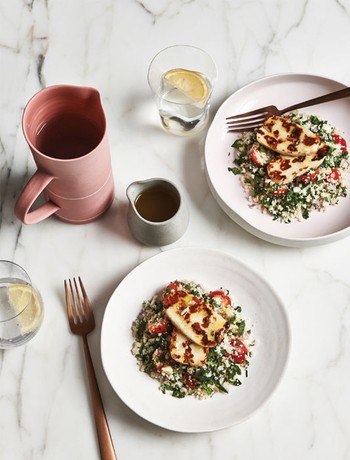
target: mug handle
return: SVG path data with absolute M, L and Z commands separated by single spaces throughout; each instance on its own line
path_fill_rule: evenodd
M 43 220 L 58 211 L 61 208 L 51 201 L 48 201 L 38 208 L 30 212 L 31 207 L 40 194 L 55 177 L 40 170 L 37 170 L 26 185 L 19 198 L 15 206 L 15 216 L 25 224 L 34 224 Z

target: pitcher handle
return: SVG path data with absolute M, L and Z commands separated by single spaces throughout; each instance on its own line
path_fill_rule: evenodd
M 37 170 L 26 185 L 19 198 L 15 206 L 15 216 L 25 224 L 34 224 L 43 220 L 58 211 L 61 208 L 51 201 L 48 201 L 33 211 L 29 211 L 35 201 L 47 186 L 55 177 L 40 170 Z

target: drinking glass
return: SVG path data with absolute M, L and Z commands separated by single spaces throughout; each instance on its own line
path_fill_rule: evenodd
M 161 51 L 153 58 L 148 71 L 148 82 L 155 98 L 163 127 L 167 131 L 180 136 L 187 136 L 197 134 L 206 126 L 208 119 L 211 94 L 217 77 L 217 70 L 215 62 L 204 50 L 196 47 L 184 45 L 174 45 Z
M 40 294 L 33 286 L 30 278 L 24 269 L 15 263 L 5 260 L 0 260 L 0 348 L 11 348 L 25 344 L 36 335 L 42 323 L 43 315 L 43 304 Z

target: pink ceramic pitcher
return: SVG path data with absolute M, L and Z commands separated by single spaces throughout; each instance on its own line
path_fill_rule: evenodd
M 109 146 L 106 128 L 106 120 L 98 91 L 93 88 L 64 85 L 58 85 L 44 88 L 29 101 L 24 111 L 22 122 L 23 132 L 32 152 L 37 170 L 23 190 L 15 206 L 15 215 L 26 224 L 36 223 L 53 214 L 66 222 L 79 224 L 93 221 L 102 215 L 111 204 L 114 198 L 114 187 Z M 32 206 L 43 191 L 46 202 L 32 211 Z

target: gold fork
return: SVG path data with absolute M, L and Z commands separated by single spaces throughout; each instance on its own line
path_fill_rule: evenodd
M 85 290 L 84 286 L 80 277 L 78 277 L 80 287 L 79 291 L 78 283 L 74 277 L 73 282 L 69 279 L 64 281 L 67 312 L 70 328 L 73 334 L 81 335 L 83 339 L 85 358 L 91 398 L 94 414 L 100 450 L 101 459 L 106 460 L 117 460 L 114 448 L 99 389 L 88 345 L 87 336 L 95 327 L 95 322 L 93 313 L 90 307 L 90 303 Z
M 251 130 L 262 125 L 267 117 L 271 115 L 281 115 L 299 108 L 307 107 L 343 98 L 350 96 L 350 87 L 305 101 L 301 102 L 280 110 L 275 106 L 271 105 L 247 112 L 227 117 L 227 124 L 228 132 L 241 132 Z

